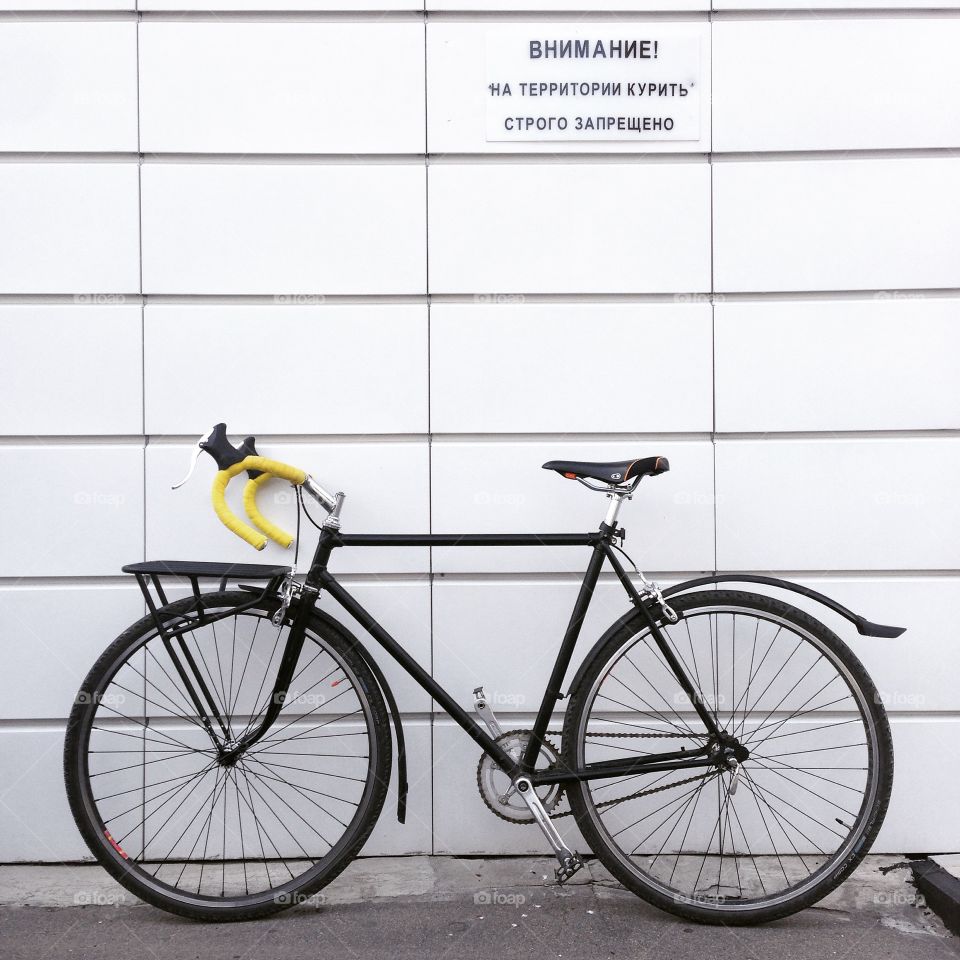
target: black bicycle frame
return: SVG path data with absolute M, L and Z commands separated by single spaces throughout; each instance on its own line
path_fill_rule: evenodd
M 597 532 L 581 534 L 432 534 L 414 535 L 342 534 L 331 528 L 323 528 L 310 569 L 303 584 L 300 606 L 288 639 L 288 648 L 298 654 L 308 615 L 321 591 L 325 591 L 364 628 L 482 749 L 512 778 L 525 775 L 534 785 L 624 776 L 633 774 L 711 766 L 718 762 L 710 747 L 591 763 L 577 769 L 554 768 L 547 772 L 534 769 L 556 703 L 563 698 L 563 683 L 605 560 L 609 562 L 633 603 L 644 615 L 652 637 L 713 739 L 721 735 L 716 722 L 660 631 L 655 614 L 648 607 L 613 552 L 612 544 L 619 531 L 603 523 Z M 535 720 L 530 740 L 519 762 L 514 760 L 466 710 L 402 647 L 346 589 L 327 568 L 332 550 L 342 546 L 539 546 L 545 545 L 590 546 L 591 556 Z M 266 731 L 272 721 L 266 718 L 235 752 L 247 747 Z M 282 703 L 286 692 L 280 675 L 271 702 Z

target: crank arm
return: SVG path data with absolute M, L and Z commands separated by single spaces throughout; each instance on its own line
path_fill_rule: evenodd
M 489 704 L 482 687 L 478 687 L 473 691 L 475 712 L 477 716 L 486 727 L 491 736 L 495 739 L 499 738 L 503 732 Z
M 571 878 L 584 865 L 580 856 L 568 848 L 548 815 L 528 778 L 520 777 L 513 783 L 551 847 L 559 863 L 555 873 L 557 881 L 561 885 Z

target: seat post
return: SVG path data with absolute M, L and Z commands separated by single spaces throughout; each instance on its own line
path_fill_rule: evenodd
M 631 493 L 615 491 L 612 487 L 611 490 L 607 495 L 610 501 L 604 521 L 604 524 L 610 527 L 616 527 L 619 512 L 622 504 L 625 499 L 631 499 Z

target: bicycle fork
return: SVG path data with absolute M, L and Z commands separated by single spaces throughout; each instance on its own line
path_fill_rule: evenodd
M 521 775 L 513 779 L 512 786 L 519 794 L 550 845 L 559 864 L 555 871 L 557 883 L 561 885 L 565 883 L 585 865 L 582 858 L 568 848 L 541 802 L 529 778 Z M 499 738 L 503 732 L 484 694 L 482 687 L 474 689 L 474 701 L 476 715 L 485 726 L 492 737 Z

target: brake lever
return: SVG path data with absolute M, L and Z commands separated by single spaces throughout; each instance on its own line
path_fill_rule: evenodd
M 187 475 L 171 488 L 175 490 L 184 485 L 191 477 L 195 469 L 201 453 L 206 452 L 212 456 L 221 471 L 251 456 L 258 456 L 255 446 L 255 438 L 249 435 L 239 447 L 234 447 L 228 440 L 225 423 L 216 424 L 209 434 L 202 435 L 199 439 Z M 252 479 L 260 475 L 263 471 L 247 470 L 248 475 Z
M 208 435 L 206 434 L 200 436 L 197 442 L 195 451 L 192 458 L 187 474 L 183 479 L 171 487 L 172 490 L 177 490 L 188 482 L 194 472 L 201 453 L 204 449 L 203 445 L 208 439 Z

